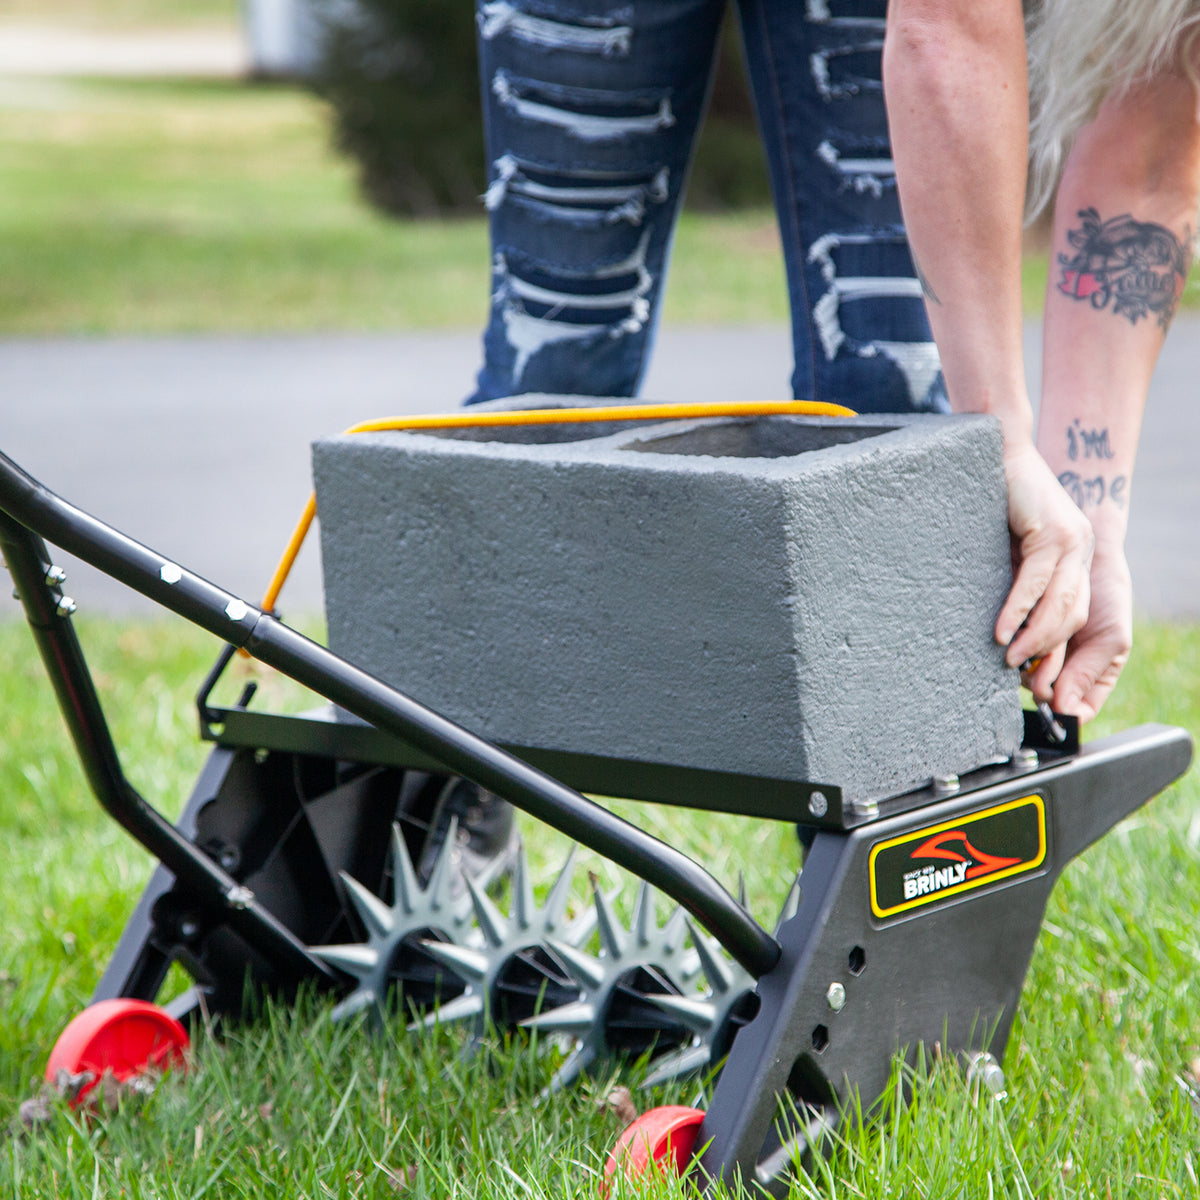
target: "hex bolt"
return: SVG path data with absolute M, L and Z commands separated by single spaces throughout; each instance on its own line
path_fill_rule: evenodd
M 181 581 L 183 572 L 181 568 L 176 564 L 168 562 L 162 565 L 160 569 L 160 579 L 169 585 L 173 585 Z
M 869 799 L 857 799 L 849 802 L 848 809 L 857 816 L 865 820 L 873 820 L 879 816 L 879 806 L 877 801 Z
M 65 570 L 56 565 L 50 565 L 47 569 L 44 576 L 45 583 L 50 587 L 59 587 L 66 581 L 67 577 Z
M 60 617 L 69 617 L 77 611 L 77 604 L 70 596 L 62 596 L 56 607 L 56 614 Z
M 230 908 L 237 910 L 244 910 L 250 907 L 254 900 L 254 894 L 252 890 L 242 885 L 235 885 L 229 889 L 226 895 L 226 901 Z
M 828 802 L 827 798 L 823 792 L 818 790 L 812 792 L 809 798 L 808 805 L 808 810 L 813 817 L 820 818 L 825 816 L 828 811 Z
M 969 1055 L 966 1076 L 966 1081 L 969 1087 L 977 1083 L 995 1098 L 1002 1099 L 1007 1095 L 1005 1077 L 1003 1071 L 995 1057 L 990 1052 L 980 1051 Z
M 844 1006 L 846 998 L 845 988 L 840 982 L 834 981 L 829 986 L 827 990 L 826 997 L 829 1008 L 834 1012 L 840 1012 Z

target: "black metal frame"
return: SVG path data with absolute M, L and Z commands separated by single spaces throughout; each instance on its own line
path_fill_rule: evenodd
M 383 883 L 379 830 L 395 819 L 428 817 L 423 781 L 429 771 L 448 771 L 473 780 L 648 881 L 687 908 L 758 981 L 756 1013 L 737 1035 L 700 1133 L 700 1169 L 707 1180 L 738 1176 L 772 1193 L 785 1189 L 787 1169 L 857 1092 L 868 1105 L 885 1086 L 893 1054 L 937 1042 L 947 1052 L 1002 1054 L 1050 890 L 1066 863 L 1188 768 L 1193 746 L 1184 730 L 1148 725 L 1081 748 L 1073 721 L 1062 744 L 1050 741 L 1036 717 L 1028 716 L 1024 753 L 964 778 L 882 801 L 869 811 L 846 805 L 834 787 L 491 745 L 361 671 L 262 612 L 64 502 L 0 454 L 0 545 L 91 784 L 104 808 L 161 862 L 96 993 L 154 998 L 171 961 L 181 960 L 220 1007 L 236 1008 L 247 969 L 265 986 L 288 989 L 306 977 L 336 987 L 339 981 L 306 947 L 334 937 L 349 917 L 331 882 L 342 868 L 371 885 Z M 229 645 L 198 696 L 202 736 L 217 743 L 177 828 L 146 803 L 124 776 L 42 537 L 223 639 Z M 581 795 L 577 789 L 811 823 L 818 826 L 802 872 L 800 909 L 774 939 L 699 865 Z M 1041 814 L 1040 857 L 978 878 L 968 887 L 896 910 L 880 909 L 873 870 L 883 852 L 958 825 L 974 831 L 1012 808 Z M 361 725 L 325 712 L 290 718 L 248 711 L 249 693 L 231 708 L 211 704 L 212 688 L 236 646 L 359 717 Z M 817 820 L 807 811 L 813 791 L 823 791 L 829 809 Z M 332 893 L 313 899 L 305 890 L 313 876 L 328 882 Z
M 971 1056 L 985 1052 L 1001 1060 L 1050 891 L 1066 863 L 1188 769 L 1192 751 L 1190 737 L 1178 728 L 1150 724 L 1085 746 L 1076 754 L 1028 775 L 1001 777 L 926 807 L 902 811 L 846 833 L 818 831 L 804 864 L 800 911 L 779 932 L 783 952 L 779 966 L 758 980 L 759 1014 L 740 1031 L 706 1113 L 696 1144 L 705 1147 L 699 1166 L 711 1177 L 736 1175 L 773 1193 L 786 1191 L 786 1174 L 794 1159 L 806 1153 L 819 1128 L 833 1125 L 857 1092 L 866 1109 L 885 1091 L 893 1055 L 915 1056 L 920 1045 Z M 1045 858 L 1038 866 L 951 898 L 882 919 L 871 909 L 871 856 L 875 848 L 1029 798 L 1038 797 L 1045 813 Z M 781 1115 L 777 1097 L 791 1098 Z
M 405 742 L 452 773 L 470 779 L 657 886 L 695 916 L 753 976 L 761 975 L 778 961 L 779 946 L 713 877 L 684 855 L 516 757 L 483 740 L 347 662 L 252 605 L 214 585 L 61 499 L 0 453 L 0 544 L 93 788 L 107 810 L 174 873 L 241 915 L 236 920 L 254 939 L 277 940 L 293 952 L 292 942 L 251 896 L 140 798 L 125 780 L 57 583 L 47 578 L 50 565 L 42 537 L 300 683 L 364 721 Z M 318 976 L 328 973 L 304 952 Z

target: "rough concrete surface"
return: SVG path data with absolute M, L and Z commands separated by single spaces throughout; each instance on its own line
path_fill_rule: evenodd
M 1021 738 L 1018 683 L 992 639 L 992 625 L 1009 583 L 1010 567 L 998 426 L 981 418 L 862 418 L 848 422 L 791 417 L 618 430 L 582 426 L 556 434 L 579 440 L 527 445 L 537 430 L 507 431 L 491 441 L 427 435 L 384 434 L 322 440 L 313 447 L 331 648 L 484 736 L 519 744 L 839 785 L 852 800 L 892 794 L 1014 751 Z

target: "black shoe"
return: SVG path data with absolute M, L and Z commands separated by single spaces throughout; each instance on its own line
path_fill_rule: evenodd
M 448 777 L 434 807 L 429 832 L 417 866 L 418 875 L 423 884 L 427 883 L 444 848 L 452 819 L 457 818 L 455 845 L 449 850 L 452 867 L 457 868 L 451 890 L 454 894 L 463 890 L 459 871 L 485 886 L 512 870 L 521 845 L 512 805 L 476 784 L 461 777 Z

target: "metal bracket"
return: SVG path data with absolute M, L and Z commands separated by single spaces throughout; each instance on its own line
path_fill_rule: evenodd
M 781 1195 L 793 1158 L 810 1150 L 815 1126 L 833 1125 L 857 1093 L 865 1111 L 884 1090 L 895 1053 L 912 1059 L 922 1044 L 952 1052 L 983 1051 L 1001 1059 L 1051 888 L 1064 866 L 1103 833 L 1181 775 L 1191 762 L 1192 743 L 1185 731 L 1165 726 L 1145 726 L 1090 745 L 1050 767 L 949 797 L 939 804 L 899 813 L 847 833 L 817 832 L 801 877 L 802 900 L 797 916 L 780 929 L 780 963 L 758 980 L 759 1014 L 738 1033 L 696 1142 L 706 1147 L 698 1163 L 707 1179 L 738 1178 Z

